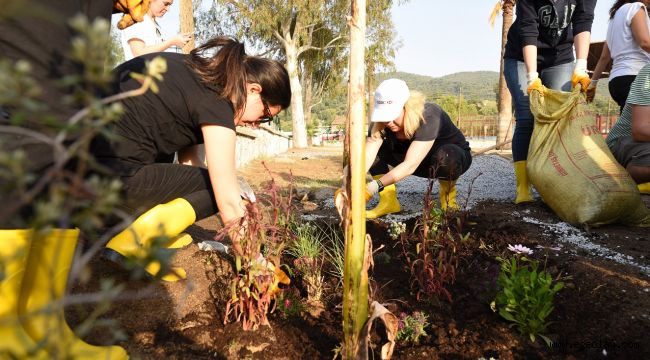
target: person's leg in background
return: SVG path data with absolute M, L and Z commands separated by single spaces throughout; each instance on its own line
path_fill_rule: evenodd
M 628 172 L 637 185 L 639 191 L 644 194 L 650 194 L 650 143 L 646 142 L 636 142 L 629 136 L 625 136 L 617 139 L 609 148 L 616 159 Z
M 513 59 L 505 59 L 504 64 L 504 75 L 508 88 L 511 93 L 515 116 L 515 128 L 512 141 L 512 150 L 514 170 L 516 178 L 516 192 L 515 203 L 520 203 L 533 201 L 533 199 L 527 175 L 526 166 L 528 149 L 533 130 L 534 124 L 533 116 L 530 110 L 529 99 L 527 92 L 527 72 L 524 62 Z
M 631 85 L 636 77 L 636 75 L 623 75 L 625 76 L 620 76 L 610 79 L 608 83 L 608 88 L 611 96 L 618 105 L 619 107 L 619 115 L 622 114 L 623 109 L 630 91 Z
M 123 207 L 126 211 L 135 214 L 144 209 L 145 211 L 126 228 L 107 243 L 103 256 L 108 259 L 121 264 L 126 257 L 146 258 L 155 238 L 165 236 L 171 240 L 162 246 L 168 248 L 179 248 L 192 242 L 191 236 L 181 233 L 196 221 L 214 214 L 218 212 L 207 169 L 197 167 L 174 164 L 154 164 L 143 167 L 133 177 L 122 177 L 125 189 L 124 193 L 126 201 Z M 146 264 L 145 269 L 151 276 L 163 275 L 162 280 L 175 281 L 185 277 L 184 269 L 175 268 L 170 274 L 166 268 L 161 273 L 161 265 L 157 260 Z

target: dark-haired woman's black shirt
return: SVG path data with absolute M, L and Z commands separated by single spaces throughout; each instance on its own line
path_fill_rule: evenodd
M 174 153 L 187 147 L 204 143 L 200 125 L 207 124 L 218 125 L 234 130 L 234 111 L 231 102 L 219 97 L 216 89 L 201 83 L 200 79 L 185 62 L 186 55 L 171 53 L 153 53 L 134 58 L 114 69 L 116 80 L 113 92 L 118 93 L 140 88 L 140 82 L 132 77 L 130 73 L 144 73 L 146 61 L 160 55 L 166 60 L 167 70 L 163 75 L 163 81 L 158 83 L 159 92 L 155 93 L 150 90 L 143 95 L 122 100 L 125 112 L 121 119 L 113 125 L 113 130 L 120 138 L 112 142 L 101 136 L 93 142 L 92 152 L 99 161 L 114 170 L 117 175 L 126 176 L 133 175 L 141 166 L 161 162 L 168 162 Z

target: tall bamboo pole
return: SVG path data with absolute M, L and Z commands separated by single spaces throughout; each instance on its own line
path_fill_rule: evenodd
M 366 0 L 352 0 L 351 4 L 350 31 L 350 44 L 348 110 L 346 145 L 346 153 L 349 164 L 348 182 L 349 188 L 345 190 L 350 194 L 351 209 L 344 220 L 346 238 L 345 255 L 344 288 L 343 308 L 344 346 L 343 353 L 344 359 L 356 359 L 359 355 L 359 340 L 361 332 L 368 318 L 368 270 L 364 268 L 365 236 L 365 123 L 365 100 L 364 77 L 365 65 L 364 61 L 366 22 Z

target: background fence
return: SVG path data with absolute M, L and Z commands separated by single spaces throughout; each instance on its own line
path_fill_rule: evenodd
M 465 136 L 470 138 L 493 137 L 497 135 L 497 116 L 495 115 L 486 116 L 478 115 L 470 115 L 466 116 L 462 116 L 458 119 L 454 119 L 454 121 L 461 130 Z M 618 115 L 613 115 L 607 116 L 599 114 L 588 114 L 592 116 L 595 124 L 603 135 L 606 136 L 615 123 L 618 118 Z M 514 131 L 514 117 L 511 123 L 511 131 Z

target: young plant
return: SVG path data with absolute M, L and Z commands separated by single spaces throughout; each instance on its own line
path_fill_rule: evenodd
M 274 301 L 280 292 L 279 283 L 289 284 L 289 279 L 280 269 L 281 256 L 286 245 L 293 237 L 290 227 L 293 218 L 291 200 L 291 188 L 286 198 L 281 195 L 278 187 L 272 179 L 267 193 L 271 198 L 263 209 L 260 203 L 261 199 L 255 202 L 246 202 L 246 215 L 238 222 L 227 226 L 217 235 L 217 240 L 223 239 L 226 235 L 237 233 L 242 252 L 241 256 L 236 256 L 235 261 L 236 274 L 231 283 L 231 299 L 227 302 L 224 321 L 226 324 L 232 317 L 237 321 L 241 321 L 244 330 L 255 330 L 261 325 L 269 325 L 267 314 L 273 311 L 273 305 L 278 305 Z
M 514 246 L 509 245 L 507 249 L 515 253 L 508 260 L 497 256 L 497 260 L 501 263 L 501 271 L 497 281 L 500 288 L 492 305 L 494 311 L 498 311 L 502 317 L 516 325 L 521 333 L 528 335 L 533 343 L 538 335 L 550 346 L 551 342 L 549 338 L 542 334 L 549 324 L 546 319 L 553 310 L 553 302 L 555 294 L 565 286 L 562 282 L 553 283 L 552 277 L 544 270 L 539 270 L 539 261 L 529 259 L 524 255 L 532 255 L 533 251 L 525 246 L 519 245 Z
M 400 238 L 401 234 L 405 233 L 406 231 L 406 224 L 402 222 L 392 221 L 391 220 L 389 227 L 388 232 L 391 239 L 396 240 Z
M 446 287 L 455 281 L 456 271 L 459 261 L 459 249 L 463 242 L 468 238 L 470 234 L 462 235 L 462 222 L 458 215 L 443 211 L 435 206 L 431 196 L 433 180 L 430 180 L 428 189 L 425 195 L 423 214 L 416 224 L 412 234 L 408 236 L 401 236 L 402 254 L 405 258 L 411 275 L 411 287 L 417 290 L 417 299 L 443 295 L 451 302 L 453 297 Z M 415 237 L 415 253 L 412 252 L 411 241 Z
M 345 246 L 343 236 L 339 229 L 329 225 L 325 231 L 327 235 L 327 241 L 324 248 L 327 261 L 330 265 L 328 272 L 331 275 L 335 277 L 339 280 L 338 285 L 343 285 L 344 268 Z
M 429 324 L 427 315 L 421 312 L 416 311 L 411 316 L 403 312 L 400 314 L 398 322 L 398 329 L 396 337 L 396 341 L 401 341 L 406 343 L 417 344 L 422 336 L 427 336 L 425 329 Z
M 323 285 L 324 278 L 322 275 L 322 269 L 324 261 L 324 250 L 323 242 L 326 235 L 317 226 L 307 223 L 296 226 L 294 239 L 289 245 L 286 252 L 294 258 L 294 265 L 297 271 L 301 275 L 307 290 L 308 299 L 307 301 L 311 308 L 314 315 L 318 315 L 324 307 L 322 303 Z
M 280 316 L 284 319 L 299 318 L 306 309 L 307 307 L 304 303 L 297 289 L 293 288 L 289 290 L 284 292 L 278 302 L 277 310 Z

